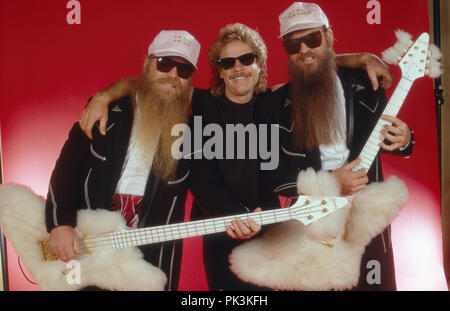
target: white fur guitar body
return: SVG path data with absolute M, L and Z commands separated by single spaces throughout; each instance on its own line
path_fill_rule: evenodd
M 135 246 L 145 245 L 226 231 L 232 220 L 240 218 L 245 222 L 250 215 L 258 224 L 263 225 L 286 221 L 293 219 L 307 225 L 337 211 L 347 205 L 349 200 L 343 197 L 328 197 L 312 198 L 301 195 L 294 205 L 288 208 L 214 218 L 189 222 L 134 229 L 128 229 L 120 213 L 103 210 L 82 210 L 78 212 L 76 229 L 81 245 L 86 251 L 76 259 L 80 268 L 80 283 L 73 282 L 67 264 L 57 259 L 48 246 L 49 235 L 46 231 L 44 215 L 45 201 L 23 186 L 7 184 L 0 186 L 0 224 L 9 240 L 42 289 L 47 290 L 76 290 L 91 285 L 111 290 L 163 290 L 167 280 L 163 271 L 144 260 L 143 255 Z
M 408 200 L 408 191 L 404 183 L 392 176 L 384 183 L 372 183 L 363 191 L 346 207 L 312 224 L 305 226 L 300 223 L 290 221 L 271 228 L 263 237 L 247 242 L 235 248 L 230 256 L 230 269 L 242 280 L 256 285 L 286 290 L 345 290 L 357 285 L 359 277 L 361 259 L 366 245 L 389 225 Z M 300 173 L 297 186 L 312 196 L 331 195 L 340 193 L 339 188 L 333 175 L 327 172 L 316 173 L 311 168 Z
M 83 254 L 76 258 L 80 265 L 80 282 L 67 281 L 70 275 L 67 264 L 59 260 L 48 262 L 43 260 L 39 242 L 48 239 L 49 235 L 46 231 L 44 215 L 45 201 L 25 187 L 7 184 L 0 187 L 0 224 L 9 240 L 36 281 L 40 286 L 42 290 L 78 290 L 87 286 L 96 286 L 110 290 L 163 290 L 167 280 L 163 271 L 144 260 L 143 255 L 139 249 L 131 247 L 114 250 L 104 250 L 90 254 Z M 94 235 L 125 230 L 126 226 L 124 221 L 119 213 L 102 210 L 83 210 L 78 212 L 78 225 L 76 229 L 81 238 L 87 235 Z

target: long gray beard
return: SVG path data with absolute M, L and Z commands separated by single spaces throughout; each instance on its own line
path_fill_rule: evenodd
M 152 170 L 157 176 L 163 180 L 167 180 L 173 177 L 176 172 L 178 161 L 172 155 L 171 150 L 171 146 L 177 137 L 171 136 L 172 127 L 176 124 L 183 123 L 187 123 L 188 117 L 189 99 L 188 90 L 179 89 L 175 94 L 170 94 L 162 93 L 158 88 L 152 87 L 152 83 L 145 83 L 145 87 L 138 88 L 137 95 L 136 110 L 140 111 L 135 117 L 135 121 L 137 125 L 136 132 L 136 147 L 143 152 L 144 160 L 146 162 L 145 155 L 155 153 L 152 164 Z
M 290 95 L 292 103 L 292 110 L 291 119 L 294 123 L 294 144 L 300 149 L 304 148 L 309 149 L 317 148 L 320 144 L 330 144 L 337 141 L 339 136 L 345 137 L 339 121 L 339 109 L 338 102 L 339 98 L 336 81 L 336 68 L 334 52 L 329 48 L 326 54 L 323 58 L 318 69 L 311 72 L 299 69 L 295 63 L 289 62 L 289 70 L 291 74 L 291 80 Z

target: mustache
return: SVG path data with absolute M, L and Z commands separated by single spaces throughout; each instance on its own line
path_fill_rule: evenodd
M 250 75 L 250 73 L 246 72 L 239 72 L 237 73 L 231 74 L 230 77 L 231 79 L 239 77 L 249 77 Z
M 304 60 L 309 57 L 313 57 L 317 56 L 313 53 L 309 52 L 310 53 L 304 53 L 306 54 L 301 53 L 299 59 Z
M 171 85 L 178 89 L 181 89 L 181 82 L 177 79 L 172 78 L 168 77 L 162 77 L 154 80 L 153 82 L 158 83 L 164 84 L 166 83 Z

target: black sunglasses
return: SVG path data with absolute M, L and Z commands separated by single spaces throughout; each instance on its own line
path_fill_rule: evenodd
M 316 32 L 311 33 L 303 37 L 292 39 L 288 39 L 283 41 L 283 44 L 284 48 L 289 55 L 297 54 L 300 50 L 302 42 L 303 43 L 310 48 L 316 48 L 322 45 L 322 34 L 325 30 L 323 29 Z
M 158 71 L 166 73 L 169 72 L 175 67 L 177 68 L 177 74 L 180 78 L 185 79 L 189 79 L 195 71 L 195 67 L 190 64 L 181 63 L 174 60 L 168 57 L 158 57 L 157 60 L 156 67 Z
M 253 64 L 256 57 L 255 53 L 251 52 L 251 53 L 244 54 L 239 56 L 240 57 L 228 57 L 217 60 L 217 64 L 222 68 L 226 70 L 233 68 L 237 59 L 244 66 L 248 66 Z

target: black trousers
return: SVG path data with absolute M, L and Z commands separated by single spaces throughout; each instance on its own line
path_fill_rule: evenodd
M 364 255 L 362 257 L 360 269 L 360 276 L 358 285 L 351 290 L 360 291 L 397 291 L 396 283 L 394 259 L 390 231 L 390 226 L 377 236 L 366 246 Z

